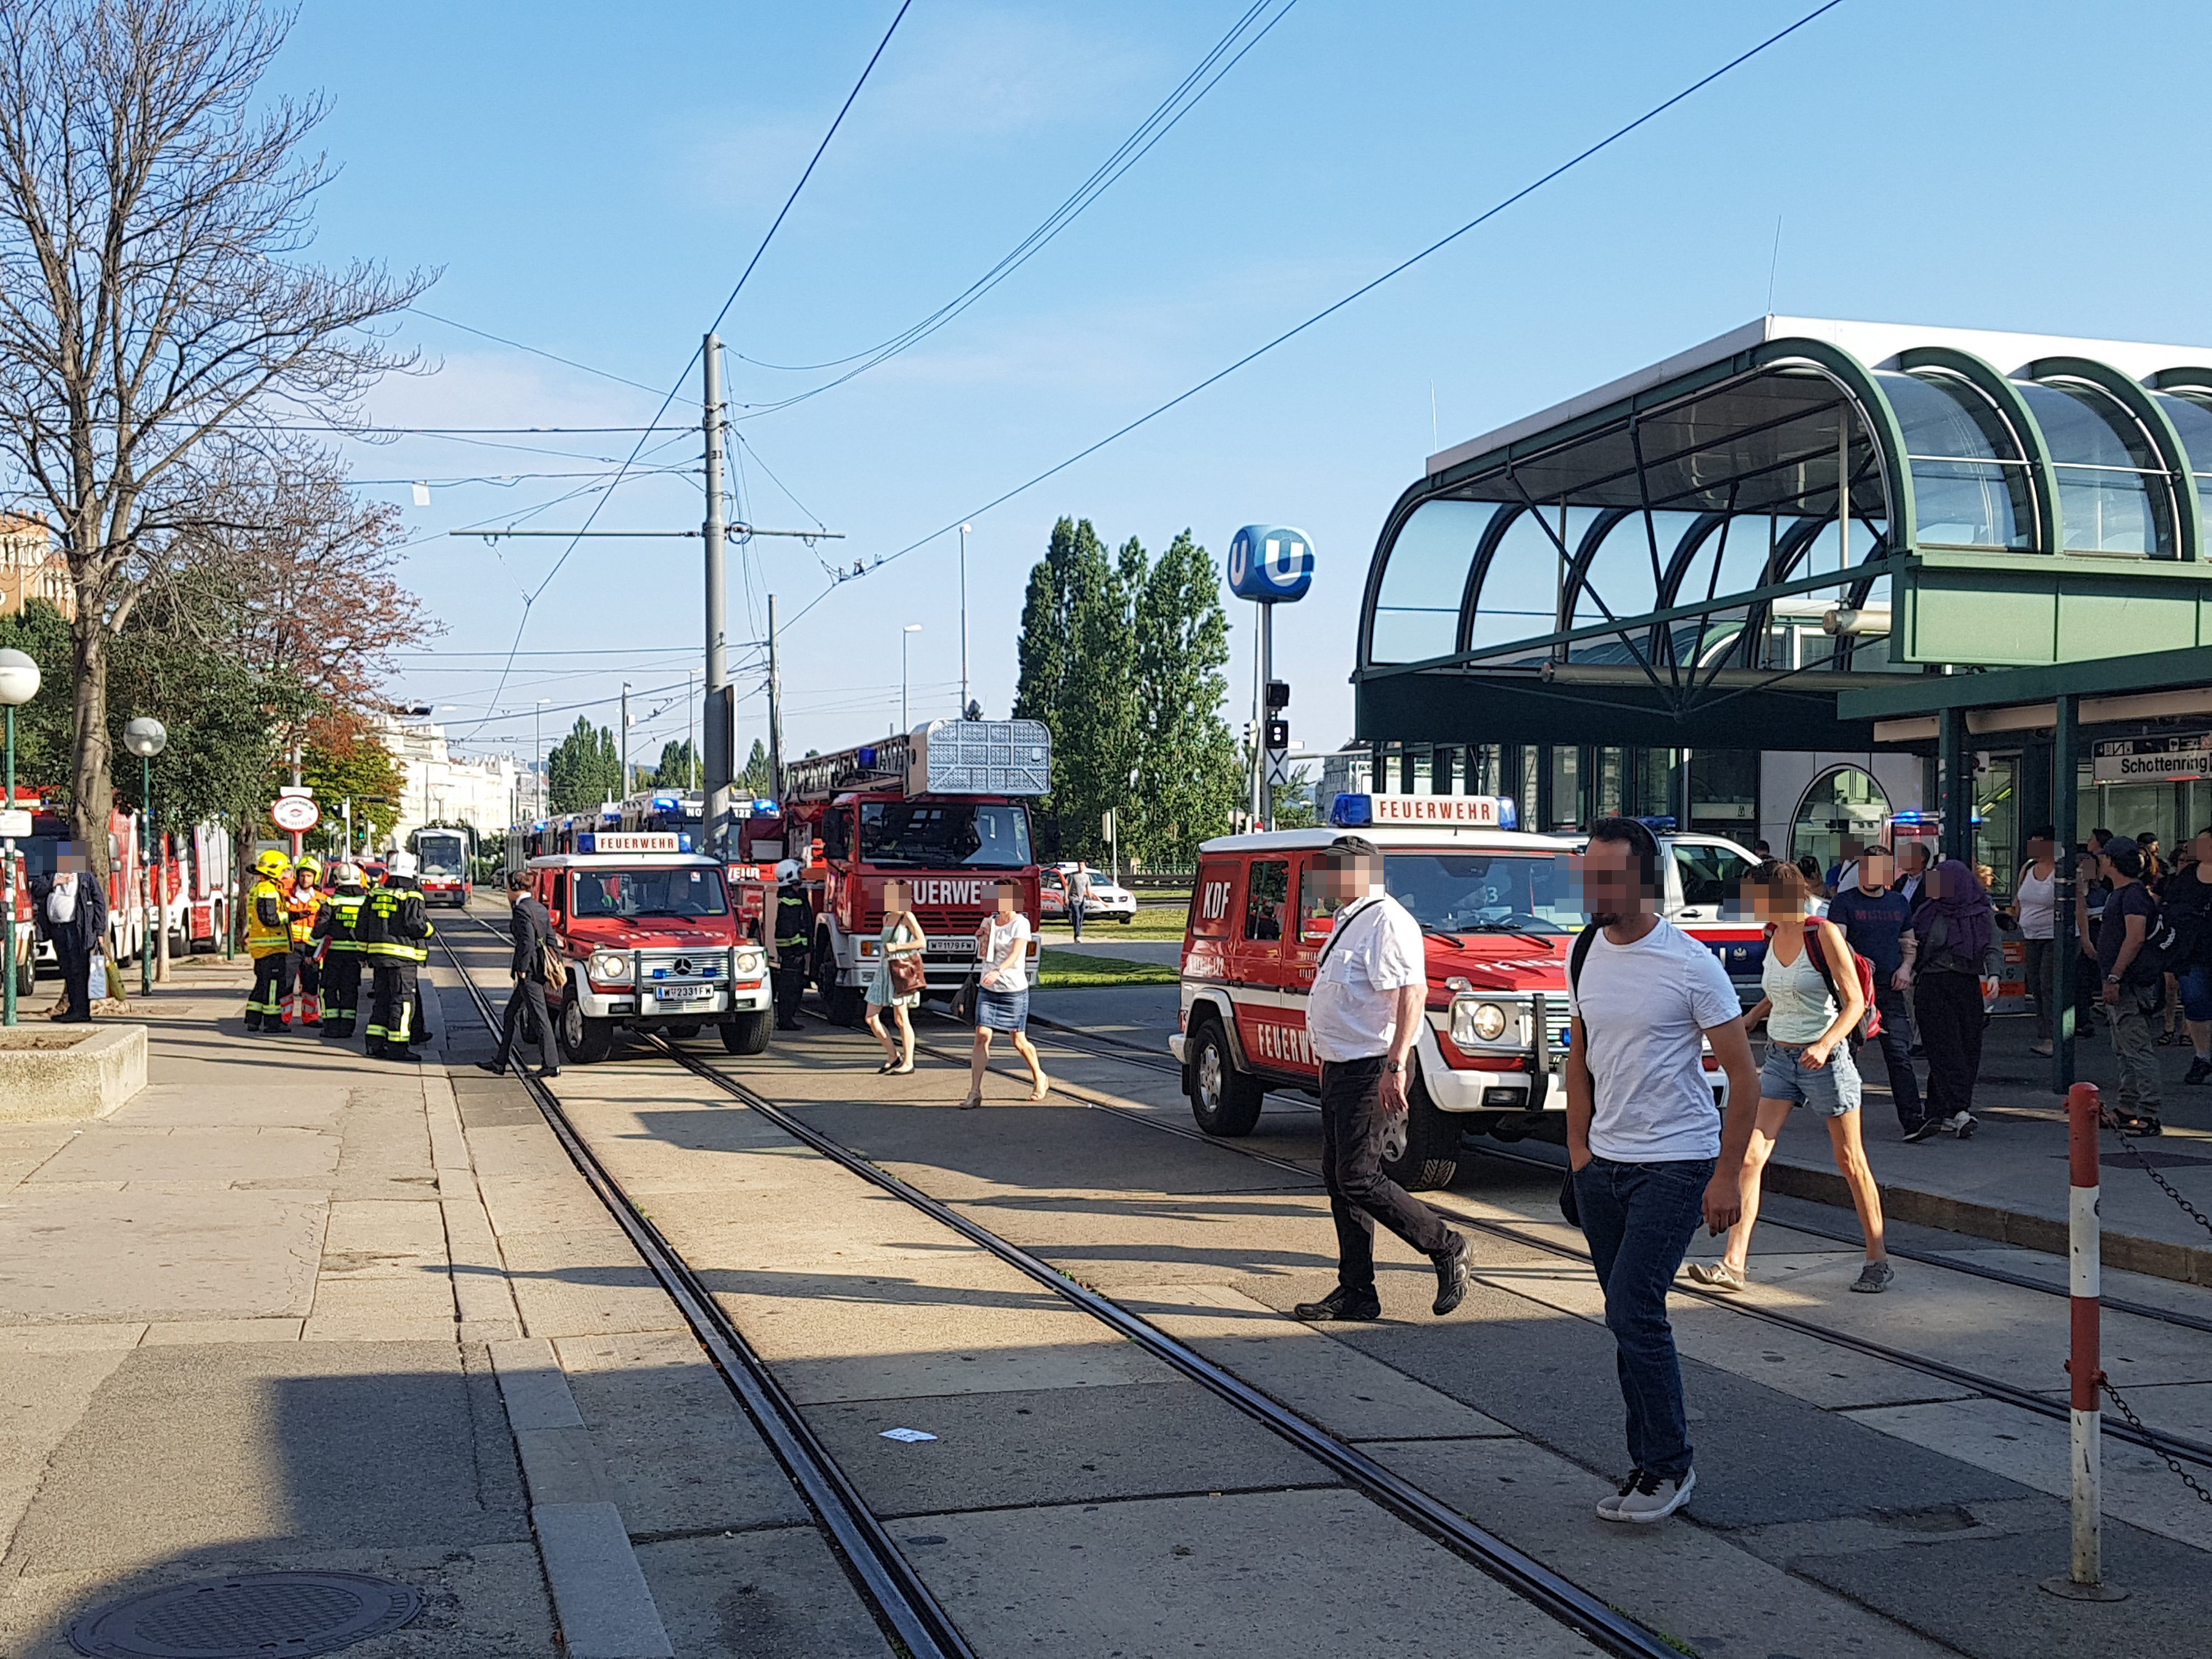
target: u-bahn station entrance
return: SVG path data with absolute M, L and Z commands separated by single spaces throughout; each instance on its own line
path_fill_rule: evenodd
M 1939 823 L 1946 852 L 1993 866 L 2001 894 L 2010 890 L 2026 831 L 2045 823 L 2160 835 L 2169 850 L 2212 817 L 2212 349 L 1771 316 L 1434 456 L 1384 522 L 1364 590 L 1355 674 L 1358 737 L 1373 750 L 1377 790 L 1516 795 L 1530 829 L 1567 829 L 1612 812 L 1673 816 L 1686 828 L 1832 862 L 1843 840 Z

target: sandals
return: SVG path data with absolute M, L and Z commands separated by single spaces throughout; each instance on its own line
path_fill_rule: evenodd
M 1741 1292 L 1748 1287 L 1746 1277 L 1723 1261 L 1717 1260 L 1710 1262 L 1699 1261 L 1689 1263 L 1686 1269 L 1686 1276 L 1694 1283 L 1712 1290 L 1726 1292 Z
M 974 1109 L 982 1106 L 983 1103 L 981 1094 L 971 1094 L 960 1103 L 960 1109 Z
M 1025 1098 L 1029 1103 L 1042 1103 L 1049 1097 L 1051 1085 L 1048 1081 L 1033 1088 L 1032 1092 Z
M 912 1059 L 908 1059 L 902 1063 L 884 1068 L 886 1075 L 906 1075 L 913 1073 L 915 1068 Z

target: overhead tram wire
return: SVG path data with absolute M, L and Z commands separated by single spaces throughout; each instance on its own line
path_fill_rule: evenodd
M 710 335 L 719 327 L 765 253 L 913 3 L 913 0 L 900 0 L 902 3 L 805 168 L 707 331 Z M 565 566 L 604 507 L 606 497 L 603 495 L 581 527 L 537 587 L 527 593 L 512 648 L 519 648 L 535 603 Z M 652 419 L 656 424 L 672 404 L 704 347 L 696 345 Z M 634 464 L 644 448 L 645 434 L 641 434 L 623 470 Z M 487 710 L 495 707 L 505 681 L 487 703 Z M 619 474 L 607 493 L 624 480 Z
M 826 383 L 785 398 L 746 406 L 745 421 L 778 412 L 836 387 L 892 358 L 951 322 L 1042 250 L 1158 143 L 1289 13 L 1297 0 L 1281 0 L 1280 9 L 1194 93 L 1189 89 L 1202 80 L 1259 14 L 1278 0 L 1255 0 L 1203 59 L 1086 179 L 1018 244 L 961 294 L 909 327 L 860 352 L 815 365 L 781 365 L 740 356 L 742 361 L 779 372 L 808 372 L 860 364 Z
M 1058 463 L 890 554 L 881 556 L 839 577 L 782 625 L 787 632 L 842 586 L 907 556 L 1055 476 L 1186 402 L 1334 314 L 1449 246 L 1844 3 L 1844 0 L 1827 0 L 1564 161 L 1441 238 L 1219 370 Z
M 613 381 L 656 396 L 659 389 L 564 356 L 432 313 L 412 304 L 405 308 L 426 319 Z

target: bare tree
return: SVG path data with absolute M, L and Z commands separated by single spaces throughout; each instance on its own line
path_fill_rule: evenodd
M 290 427 L 358 421 L 361 398 L 379 375 L 415 361 L 387 350 L 369 325 L 417 298 L 430 279 L 357 262 L 333 270 L 307 263 L 313 197 L 330 175 L 325 159 L 302 149 L 324 112 L 319 100 L 254 101 L 256 90 L 292 21 L 252 0 L 5 0 L 0 6 L 0 453 L 56 517 L 75 588 L 74 820 L 90 856 L 104 864 L 112 781 L 106 705 L 106 651 L 157 569 L 207 532 L 234 526 L 228 492 L 207 489 L 209 448 L 283 454 Z

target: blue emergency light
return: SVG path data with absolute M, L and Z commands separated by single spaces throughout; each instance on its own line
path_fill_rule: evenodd
M 577 834 L 577 850 L 581 853 L 590 853 L 595 850 L 596 836 L 594 832 L 583 831 Z
M 1638 820 L 1656 834 L 1672 834 L 1678 829 L 1678 819 L 1673 815 L 1649 815 L 1641 817 Z

